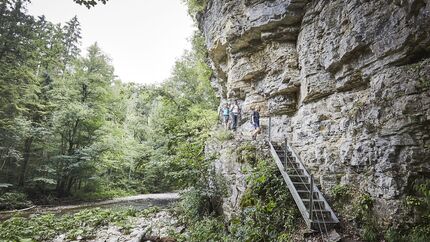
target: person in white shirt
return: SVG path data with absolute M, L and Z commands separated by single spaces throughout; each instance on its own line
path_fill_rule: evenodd
M 238 102 L 236 99 L 234 103 L 231 107 L 232 121 L 232 127 L 233 131 L 236 131 L 237 129 L 238 121 L 240 117 L 241 111 L 240 106 L 239 108 Z

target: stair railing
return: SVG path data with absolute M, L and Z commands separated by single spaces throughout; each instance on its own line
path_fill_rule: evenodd
M 297 154 L 294 148 L 287 141 L 285 138 L 285 168 L 283 165 L 273 146 L 271 133 L 272 129 L 272 119 L 269 115 L 268 133 L 268 137 L 271 153 L 289 189 L 305 221 L 309 228 L 312 228 L 314 206 L 313 201 L 313 196 L 314 192 L 321 195 L 319 198 L 324 204 L 324 209 L 330 212 L 332 218 L 334 223 L 340 223 L 337 217 L 334 213 L 326 200 L 318 188 L 314 183 L 313 175 L 310 175 L 304 165 L 301 159 Z M 292 155 L 295 159 L 299 165 L 299 168 L 303 170 L 303 174 L 311 179 L 310 182 L 310 189 L 306 188 L 310 192 L 309 205 L 309 212 L 306 208 L 288 174 L 283 168 L 287 169 L 287 151 L 290 150 Z M 321 232 L 320 222 L 323 222 L 327 232 L 327 228 L 324 220 L 324 216 L 321 211 L 320 211 L 321 215 L 322 221 L 317 221 L 319 227 Z M 293 166 L 298 175 L 297 169 Z M 319 210 L 321 210 L 322 210 L 321 206 Z
M 305 220 L 306 223 L 308 227 L 311 227 L 311 222 L 309 219 L 309 215 L 307 210 L 296 189 L 295 188 L 293 183 L 287 173 L 285 172 L 284 167 L 278 155 L 277 154 L 275 149 L 271 142 L 269 142 L 270 149 L 272 156 L 274 159 L 281 173 L 294 200 L 299 209 L 300 212 Z
M 303 164 L 302 160 L 300 158 L 297 154 L 294 148 L 287 142 L 286 143 L 287 145 L 289 150 L 291 151 L 292 156 L 296 159 L 299 164 L 300 168 L 304 170 L 304 174 L 309 177 L 311 177 L 310 175 Z M 323 204 L 324 204 L 324 208 L 330 212 L 332 218 L 335 223 L 338 223 L 339 221 L 337 217 L 329 205 L 324 196 L 320 196 L 320 198 L 318 199 L 322 200 Z M 311 191 L 312 190 L 322 195 L 324 193 L 321 193 L 317 186 L 314 183 L 312 187 Z

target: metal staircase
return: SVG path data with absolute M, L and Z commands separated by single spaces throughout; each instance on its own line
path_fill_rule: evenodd
M 270 133 L 271 125 L 271 121 L 269 118 L 269 143 L 271 154 L 277 165 L 297 206 L 309 229 L 319 231 L 322 233 L 326 232 L 340 222 L 325 199 L 323 195 L 314 183 L 313 176 L 308 173 L 301 160 L 293 148 L 286 141 L 281 145 L 272 142 Z

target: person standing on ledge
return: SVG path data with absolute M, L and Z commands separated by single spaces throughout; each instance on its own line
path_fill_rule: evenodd
M 229 129 L 230 117 L 230 107 L 229 103 L 225 103 L 221 110 L 222 115 L 223 119 L 223 123 L 226 129 Z
M 252 133 L 252 140 L 256 140 L 257 135 L 259 134 L 261 130 L 260 125 L 260 118 L 259 109 L 257 106 L 256 108 L 252 108 L 253 111 L 251 117 L 251 124 L 253 125 L 254 129 L 254 131 Z
M 235 100 L 235 101 L 231 108 L 232 117 L 233 121 L 232 126 L 233 131 L 236 131 L 237 129 L 238 121 L 241 111 L 237 100 Z

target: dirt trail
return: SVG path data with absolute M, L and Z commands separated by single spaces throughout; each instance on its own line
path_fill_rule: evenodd
M 37 213 L 37 214 L 50 212 L 57 213 L 65 213 L 70 211 L 79 210 L 87 208 L 104 207 L 104 208 L 115 207 L 133 207 L 137 209 L 143 209 L 152 206 L 166 206 L 172 202 L 176 201 L 180 198 L 179 193 L 160 193 L 158 194 L 143 194 L 139 195 L 116 198 L 110 200 L 95 202 L 82 203 L 74 205 L 58 206 L 36 206 L 21 212 L 22 216 L 24 216 Z M 0 220 L 6 219 L 10 217 L 14 214 L 21 211 L 13 210 L 15 211 L 8 211 L 0 212 Z

